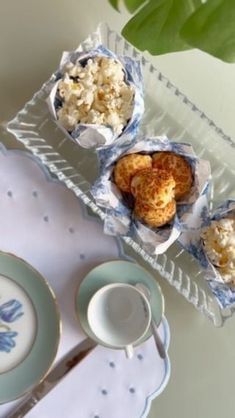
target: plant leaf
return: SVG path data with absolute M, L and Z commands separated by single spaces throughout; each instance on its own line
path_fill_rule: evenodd
M 118 11 L 119 11 L 118 4 L 119 4 L 119 0 L 108 0 L 111 5 Z
M 193 5 L 195 8 L 195 9 L 202 5 L 202 0 L 192 0 L 193 4 Z
M 191 17 L 186 21 L 181 31 L 181 35 L 183 39 L 194 47 L 198 48 L 216 57 L 228 62 L 235 62 L 235 0 L 209 0 L 195 11 Z
M 188 49 L 190 46 L 187 42 L 180 37 L 179 32 L 187 18 L 196 10 L 196 6 L 193 0 L 149 0 L 123 28 L 122 33 L 127 40 L 136 46 L 139 50 L 147 50 L 154 55 Z
M 136 11 L 142 4 L 146 3 L 146 0 L 124 0 L 126 6 L 129 12 L 132 13 Z

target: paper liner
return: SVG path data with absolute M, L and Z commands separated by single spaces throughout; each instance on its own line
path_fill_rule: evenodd
M 179 236 L 182 230 L 187 229 L 187 216 L 191 214 L 193 205 L 197 200 L 199 196 L 206 192 L 206 189 L 210 175 L 210 167 L 209 162 L 197 158 L 191 145 L 169 141 L 168 137 L 162 136 L 160 137 L 140 137 L 136 139 L 135 143 L 131 144 L 124 143 L 117 147 L 112 147 L 99 151 L 98 155 L 100 163 L 100 175 L 93 186 L 91 191 L 96 201 L 97 205 L 106 208 L 106 217 L 104 225 L 104 229 L 105 233 L 113 235 L 123 235 L 138 239 L 145 249 L 152 254 L 160 254 L 165 252 L 169 247 Z M 121 193 L 112 180 L 113 169 L 116 162 L 125 155 L 135 153 L 151 154 L 157 151 L 172 151 L 185 157 L 192 167 L 194 181 L 191 193 L 182 201 L 177 204 L 177 213 L 171 223 L 165 226 L 158 228 L 152 228 L 147 226 L 133 217 L 132 210 L 128 208 Z
M 184 248 L 192 255 L 196 258 L 205 271 L 205 278 L 208 282 L 208 284 L 221 307 L 225 308 L 235 304 L 235 288 L 225 283 L 219 271 L 210 261 L 205 251 L 201 237 L 202 227 L 209 226 L 212 221 L 227 217 L 233 213 L 235 214 L 235 199 L 230 199 L 226 201 L 215 210 L 211 216 L 209 213 L 206 196 L 202 196 L 193 207 L 193 211 L 189 220 L 188 217 L 188 229 L 181 234 L 179 241 Z
M 96 42 L 94 40 L 94 44 L 89 44 L 90 50 L 85 52 L 78 49 L 71 52 L 64 52 L 61 59 L 58 71 L 54 74 L 55 78 L 55 82 L 48 97 L 47 101 L 49 109 L 58 125 L 63 131 L 68 138 L 74 141 L 81 146 L 85 148 L 97 147 L 97 148 L 109 146 L 114 143 L 122 142 L 123 133 L 125 136 L 125 141 L 130 143 L 135 137 L 142 115 L 144 112 L 143 87 L 143 82 L 140 62 L 125 56 L 121 57 L 116 55 L 101 45 L 96 46 Z M 63 69 L 65 65 L 70 62 L 74 63 L 79 62 L 84 65 L 89 58 L 92 58 L 96 56 L 101 56 L 113 58 L 121 63 L 123 67 L 125 75 L 125 80 L 127 84 L 133 87 L 134 91 L 134 101 L 132 117 L 131 118 L 124 129 L 121 135 L 115 134 L 112 128 L 108 126 L 91 124 L 84 124 L 80 123 L 72 132 L 68 132 L 61 124 L 58 120 L 56 111 L 61 107 L 62 101 L 58 99 L 57 90 L 59 81 L 63 76 Z

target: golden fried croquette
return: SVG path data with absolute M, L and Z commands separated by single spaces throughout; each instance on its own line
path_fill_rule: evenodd
M 135 198 L 152 207 L 157 209 L 165 206 L 174 199 L 175 193 L 174 194 L 175 182 L 173 176 L 165 170 L 161 170 L 149 168 L 141 171 L 134 175 L 131 182 L 131 191 Z
M 191 167 L 187 160 L 183 157 L 179 155 L 172 152 L 157 152 L 152 155 L 153 164 L 153 168 L 166 170 L 167 172 L 171 173 L 174 178 L 176 184 L 175 189 L 175 198 L 177 201 L 189 193 L 191 189 L 193 181 L 193 177 Z
M 176 212 L 176 203 L 174 199 L 172 199 L 165 207 L 157 209 L 150 206 L 144 203 L 141 202 L 143 201 L 136 200 L 134 209 L 134 213 L 135 217 L 142 221 L 144 221 L 148 226 L 155 227 L 160 227 L 170 222 L 174 216 Z
M 117 186 L 121 191 L 131 193 L 131 182 L 132 178 L 135 174 L 141 170 L 152 167 L 152 161 L 151 157 L 147 155 L 137 154 L 129 154 L 119 159 L 114 169 L 114 181 Z

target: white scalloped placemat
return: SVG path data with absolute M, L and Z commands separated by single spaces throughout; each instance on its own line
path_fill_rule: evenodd
M 14 253 L 32 264 L 49 281 L 55 292 L 60 306 L 63 326 L 62 336 L 57 359 L 83 339 L 84 335 L 76 320 L 73 301 L 76 289 L 79 283 L 89 270 L 99 264 L 112 259 L 125 258 L 121 251 L 120 243 L 117 239 L 104 235 L 102 223 L 87 215 L 85 209 L 72 192 L 59 182 L 51 178 L 45 167 L 29 154 L 15 150 L 7 151 L 1 144 L 0 149 L 0 194 L 1 198 L 0 213 L 0 250 Z M 150 407 L 151 400 L 159 394 L 167 384 L 170 373 L 170 363 L 168 357 L 164 362 L 157 354 L 153 339 L 151 338 L 135 350 L 134 360 L 127 360 L 123 352 L 98 347 L 26 416 L 33 418 L 58 418 L 62 417 L 77 418 L 137 418 L 146 416 Z M 21 402 L 19 400 L 0 406 L 0 417 L 4 417 Z M 165 318 L 159 329 L 167 348 L 170 334 L 168 324 Z

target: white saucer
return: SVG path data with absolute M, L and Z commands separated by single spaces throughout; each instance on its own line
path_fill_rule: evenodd
M 84 332 L 90 337 L 100 343 L 101 343 L 95 336 L 90 328 L 87 319 L 87 310 L 89 301 L 96 291 L 107 284 L 116 283 L 127 283 L 135 286 L 138 283 L 143 283 L 149 288 L 151 296 L 150 304 L 151 304 L 152 315 L 157 325 L 161 322 L 164 311 L 164 299 L 159 285 L 152 275 L 147 271 L 137 264 L 128 261 L 120 260 L 115 260 L 117 261 L 106 262 L 94 268 L 86 275 L 81 284 L 76 295 L 75 304 L 76 312 L 79 320 Z M 150 329 L 141 342 L 142 342 L 151 336 Z

